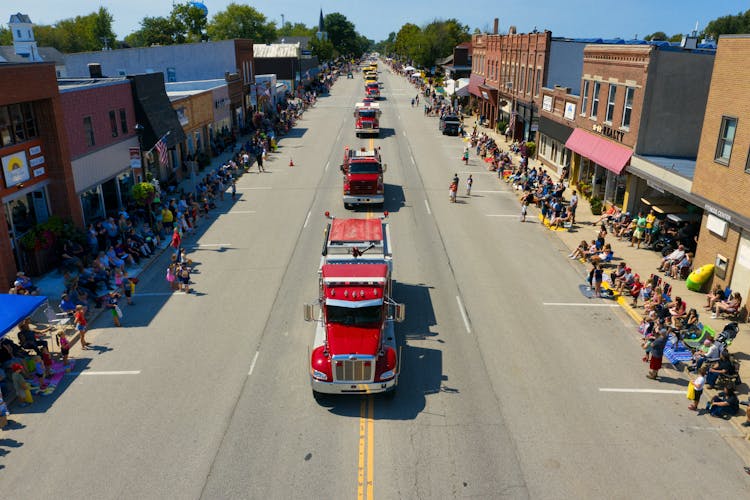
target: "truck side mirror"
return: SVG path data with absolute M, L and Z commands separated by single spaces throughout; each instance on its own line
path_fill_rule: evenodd
M 394 318 L 396 322 L 402 322 L 405 320 L 405 316 L 406 310 L 405 304 L 399 303 L 395 305 L 395 318 Z
M 315 308 L 314 304 L 308 303 L 303 305 L 303 309 L 304 315 L 304 319 L 306 322 L 310 322 L 315 320 Z

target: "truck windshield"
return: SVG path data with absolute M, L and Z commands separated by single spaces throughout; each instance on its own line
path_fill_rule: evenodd
M 379 164 L 374 162 L 354 162 L 349 164 L 349 172 L 353 174 L 376 174 L 380 172 Z
M 373 110 L 360 110 L 358 113 L 360 117 L 369 118 L 373 118 L 376 116 L 376 112 Z
M 358 308 L 352 308 L 330 305 L 326 307 L 327 317 L 328 323 L 336 323 L 351 326 L 363 326 L 373 324 L 379 324 L 381 321 L 382 309 L 381 305 Z

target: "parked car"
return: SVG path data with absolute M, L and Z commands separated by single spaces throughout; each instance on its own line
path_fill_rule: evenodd
M 445 115 L 439 119 L 439 129 L 443 135 L 459 135 L 459 128 L 461 123 L 459 118 L 455 115 Z

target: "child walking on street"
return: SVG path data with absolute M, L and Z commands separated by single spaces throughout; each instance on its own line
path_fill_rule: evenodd
M 81 345 L 82 349 L 88 349 L 89 343 L 85 339 L 85 335 L 87 331 L 87 321 L 85 317 L 85 310 L 84 306 L 79 304 L 76 308 L 74 315 L 74 323 L 79 333 L 80 337 Z
M 471 174 L 467 177 L 466 192 L 467 196 L 471 196 L 471 191 L 473 183 L 473 179 Z

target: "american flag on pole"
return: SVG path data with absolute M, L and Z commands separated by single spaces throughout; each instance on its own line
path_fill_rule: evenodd
M 154 147 L 157 149 L 159 155 L 159 159 L 161 166 L 165 166 L 168 164 L 167 147 L 166 140 L 165 142 L 164 137 L 161 137 Z

